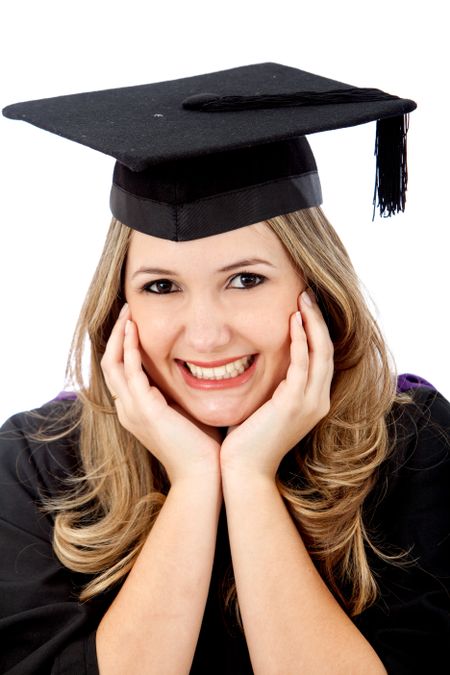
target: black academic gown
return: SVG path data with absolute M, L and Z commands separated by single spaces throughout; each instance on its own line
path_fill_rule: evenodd
M 450 405 L 439 393 L 420 385 L 413 390 L 418 407 L 403 412 L 398 422 L 402 438 L 391 458 L 381 468 L 377 485 L 365 503 L 366 522 L 393 547 L 413 548 L 411 553 L 416 562 L 411 567 L 399 568 L 382 563 L 369 554 L 381 591 L 381 597 L 376 603 L 353 620 L 380 657 L 389 673 L 397 675 L 438 675 L 450 672 L 450 444 L 437 424 L 450 431 Z M 69 571 L 57 560 L 52 549 L 52 518 L 39 509 L 41 494 L 53 495 L 61 490 L 61 480 L 75 471 L 78 463 L 76 442 L 70 438 L 45 444 L 30 440 L 27 435 L 37 424 L 26 412 L 9 418 L 0 432 L 0 673 L 11 675 L 98 675 L 95 645 L 95 629 L 121 586 L 84 604 L 77 601 L 77 593 L 89 577 Z M 230 561 L 225 512 L 223 508 L 220 518 L 215 560 L 207 604 L 191 671 L 191 675 L 249 675 L 252 671 L 245 639 L 223 614 L 220 601 L 220 582 Z M 46 415 L 73 403 L 69 401 L 53 401 L 42 407 L 40 413 Z M 280 469 L 289 470 L 289 454 Z

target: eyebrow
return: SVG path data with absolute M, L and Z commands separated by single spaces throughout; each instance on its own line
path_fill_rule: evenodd
M 258 258 L 246 258 L 226 266 L 218 270 L 217 273 L 226 272 L 241 267 L 250 266 L 258 264 L 264 264 L 274 268 L 274 265 L 268 261 Z M 178 276 L 176 272 L 166 269 L 161 268 L 141 267 L 131 276 L 133 280 L 138 274 L 165 274 L 174 276 Z

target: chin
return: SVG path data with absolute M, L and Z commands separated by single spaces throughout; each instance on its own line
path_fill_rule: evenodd
M 241 423 L 249 417 L 250 413 L 243 414 L 216 412 L 218 413 L 212 412 L 201 415 L 195 415 L 195 418 L 204 424 L 215 427 L 228 427 L 237 425 Z

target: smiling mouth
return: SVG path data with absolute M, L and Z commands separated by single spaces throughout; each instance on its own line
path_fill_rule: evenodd
M 253 354 L 222 366 L 217 366 L 213 368 L 207 368 L 196 366 L 179 360 L 179 362 L 190 375 L 200 380 L 223 380 L 236 378 L 251 367 L 255 360 L 257 354 Z

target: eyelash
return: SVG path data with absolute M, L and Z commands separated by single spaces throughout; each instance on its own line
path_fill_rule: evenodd
M 236 278 L 240 276 L 248 276 L 256 278 L 260 280 L 255 286 L 238 288 L 237 290 L 251 290 L 256 287 L 262 285 L 266 281 L 266 277 L 262 275 L 243 271 L 231 277 L 230 282 Z M 146 284 L 142 287 L 142 291 L 146 293 L 150 293 L 160 295 L 168 295 L 174 292 L 172 291 L 165 293 L 161 293 L 151 290 L 150 291 L 150 287 L 157 283 L 162 282 L 174 283 L 167 279 L 158 279 L 153 281 Z

